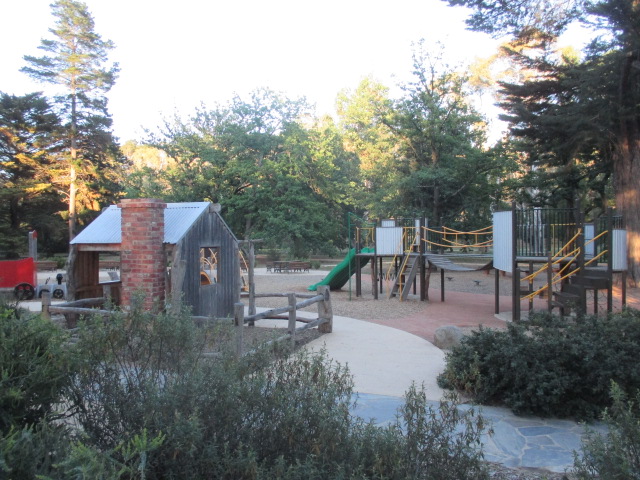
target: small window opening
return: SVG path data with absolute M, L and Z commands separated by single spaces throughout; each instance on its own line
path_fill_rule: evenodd
M 214 284 L 219 282 L 218 271 L 220 252 L 220 247 L 204 247 L 200 249 L 200 285 L 207 285 Z

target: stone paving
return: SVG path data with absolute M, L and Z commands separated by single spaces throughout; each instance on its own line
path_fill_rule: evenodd
M 546 419 L 531 417 L 515 416 L 507 408 L 493 407 L 474 407 L 489 424 L 493 434 L 483 433 L 482 440 L 485 460 L 502 464 L 508 467 L 527 467 L 562 473 L 573 466 L 574 452 L 579 452 L 581 447 L 581 438 L 585 431 L 585 426 L 568 420 Z M 403 399 L 398 397 L 360 393 L 352 413 L 368 420 L 373 420 L 376 425 L 386 425 L 394 422 L 398 409 L 403 403 Z M 589 424 L 590 429 L 604 433 L 605 427 L 600 423 Z M 435 410 L 438 406 L 438 402 L 430 401 Z M 463 404 L 459 408 L 467 409 L 472 407 Z

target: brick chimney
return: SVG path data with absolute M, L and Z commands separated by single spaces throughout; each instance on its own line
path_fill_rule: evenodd
M 124 199 L 117 205 L 121 210 L 121 267 L 122 293 L 121 303 L 125 307 L 131 306 L 131 297 L 137 292 L 141 292 L 145 295 L 144 309 L 156 312 L 163 309 L 165 297 L 166 257 L 163 246 L 164 236 L 164 211 L 166 203 L 157 199 Z

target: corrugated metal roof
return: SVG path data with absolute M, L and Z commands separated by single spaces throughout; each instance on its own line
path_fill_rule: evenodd
M 114 204 L 107 208 L 90 224 L 72 240 L 70 244 L 121 244 L 121 209 Z M 182 238 L 201 214 L 209 208 L 210 202 L 189 202 L 185 203 L 168 203 L 164 211 L 165 228 L 164 243 L 175 244 Z

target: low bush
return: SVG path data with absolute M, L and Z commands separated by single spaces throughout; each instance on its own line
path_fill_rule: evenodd
M 55 411 L 54 407 L 61 402 L 65 389 L 69 384 L 72 366 L 71 357 L 63 347 L 67 337 L 60 328 L 36 315 L 5 302 L 0 302 L 0 434 L 6 434 L 12 429 L 20 429 L 36 425 L 46 418 L 51 420 L 53 415 L 63 414 Z
M 612 406 L 604 412 L 603 419 L 608 428 L 606 435 L 587 428 L 586 437 L 583 442 L 581 455 L 576 454 L 573 471 L 580 480 L 596 479 L 605 480 L 630 479 L 640 479 L 640 391 L 636 392 L 635 399 L 629 400 L 625 394 L 615 382 L 611 387 Z
M 69 347 L 77 368 L 66 371 L 65 402 L 70 415 L 64 427 L 43 417 L 38 427 L 12 428 L 0 440 L 0 478 L 4 472 L 11 478 L 53 478 L 158 479 L 163 478 L 270 479 L 432 479 L 453 480 L 486 478 L 480 443 L 484 422 L 471 411 L 458 409 L 456 401 L 446 400 L 437 408 L 431 408 L 422 389 L 411 388 L 394 424 L 381 428 L 350 414 L 354 402 L 353 381 L 347 369 L 329 360 L 325 353 L 258 349 L 239 360 L 226 347 L 230 336 L 227 328 L 205 329 L 196 327 L 186 311 L 154 316 L 134 306 L 130 315 L 117 314 L 107 319 L 97 317 L 80 325 L 78 342 Z M 214 349 L 216 356 L 205 354 Z
M 0 478 L 31 479 L 40 474 L 49 473 L 57 461 L 66 456 L 68 431 L 62 420 L 68 413 L 63 405 L 74 369 L 71 355 L 65 346 L 68 336 L 59 328 L 40 317 L 6 302 L 0 302 Z
M 611 405 L 609 386 L 613 380 L 628 392 L 640 388 L 640 371 L 637 367 L 637 359 L 640 352 L 640 312 L 632 309 L 605 317 L 587 316 L 574 319 L 566 319 L 545 314 L 533 316 L 529 323 L 509 324 L 506 332 L 482 329 L 463 339 L 460 345 L 448 353 L 445 371 L 437 379 L 441 387 L 460 391 L 482 404 L 504 404 L 516 413 L 585 419 L 596 418 L 604 408 Z

